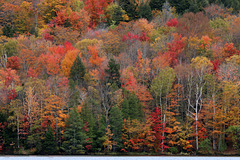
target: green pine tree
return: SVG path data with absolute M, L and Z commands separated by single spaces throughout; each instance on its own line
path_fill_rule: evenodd
M 119 107 L 116 106 L 111 109 L 109 115 L 110 113 L 109 120 L 110 118 L 110 123 L 112 134 L 113 132 L 113 136 L 112 138 L 114 142 L 117 142 L 116 145 L 113 145 L 113 151 L 121 151 L 119 150 L 123 147 L 122 144 L 122 133 L 123 121 L 123 117 L 121 111 Z
M 88 123 L 88 130 L 87 135 L 90 139 L 91 137 L 92 142 L 92 144 L 91 142 L 92 147 L 91 151 L 95 151 L 95 147 L 97 146 L 96 143 L 96 141 L 93 141 L 97 138 L 96 127 L 97 129 L 96 119 L 94 115 L 92 110 L 89 107 L 89 103 L 86 103 L 82 109 L 81 112 L 81 119 L 82 119 L 84 123 Z
M 152 16 L 152 11 L 150 6 L 148 5 L 150 4 L 145 3 L 141 3 L 140 7 L 139 8 L 138 15 L 140 18 L 144 18 L 148 20 L 151 20 Z
M 186 10 L 188 10 L 190 6 L 189 0 L 172 0 L 168 2 L 170 3 L 170 5 L 176 8 L 177 13 L 182 14 L 184 14 Z
M 70 75 L 69 75 L 72 80 L 78 84 L 82 83 L 84 79 L 84 76 L 86 72 L 85 70 L 85 66 L 83 64 L 79 56 L 80 55 L 78 55 L 74 62 L 72 66 L 71 65 Z
M 109 76 L 107 78 L 107 83 L 111 83 L 111 85 L 115 83 L 119 88 L 121 87 L 120 76 L 120 71 L 119 73 L 120 67 L 120 65 L 116 63 L 114 59 L 110 59 L 110 61 L 108 63 L 108 69 L 105 70 L 105 71 Z
M 64 137 L 63 143 L 61 148 L 65 153 L 70 154 L 84 154 L 85 152 L 86 139 L 88 138 L 86 134 L 86 131 L 83 129 L 84 125 L 76 108 L 75 107 L 70 111 L 69 116 L 68 120 L 67 118 L 66 127 L 66 131 L 64 132 L 63 139 Z
M 142 120 L 143 116 L 142 106 L 139 101 L 136 95 L 134 94 L 136 93 L 130 93 L 130 92 L 125 90 L 124 93 L 124 98 L 125 96 L 124 100 L 121 105 L 123 117 L 125 119 L 131 118 L 129 119 L 135 119 Z
M 159 10 L 161 11 L 162 9 L 162 7 L 166 0 L 150 0 L 150 3 L 149 4 L 152 10 L 156 10 L 154 9 Z
M 42 145 L 42 154 L 49 154 L 49 155 L 53 154 L 57 154 L 57 145 L 54 135 L 52 128 L 49 126 L 48 125 L 48 129 L 45 135 L 45 137 L 44 141 Z

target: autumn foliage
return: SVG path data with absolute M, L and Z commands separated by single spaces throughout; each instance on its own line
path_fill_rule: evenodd
M 0 0 L 0 154 L 9 155 L 17 154 L 40 155 L 114 155 L 200 155 L 237 155 L 239 151 L 240 113 L 239 105 L 240 93 L 240 40 L 240 16 L 238 8 L 240 4 L 236 1 L 227 2 L 222 0 L 216 1 L 205 0 L 191 1 L 178 1 L 140 0 L 40 0 L 36 1 L 16 0 Z

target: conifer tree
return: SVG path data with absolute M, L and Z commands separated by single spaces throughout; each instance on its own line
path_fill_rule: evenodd
M 122 135 L 123 121 L 123 117 L 121 111 L 119 107 L 116 106 L 111 109 L 109 114 L 111 115 L 109 116 L 110 122 L 111 130 L 113 134 L 112 140 L 116 142 L 116 145 L 113 145 L 113 151 L 118 151 L 116 150 L 122 148 Z
M 121 84 L 120 81 L 120 74 L 119 69 L 120 71 L 120 65 L 116 63 L 114 59 L 110 59 L 110 61 L 108 63 L 108 69 L 105 70 L 106 72 L 109 76 L 107 78 L 107 82 L 110 83 L 111 83 L 111 86 L 114 82 L 120 89 Z
M 130 118 L 132 121 L 132 119 L 136 119 L 141 120 L 143 117 L 142 105 L 140 103 L 137 97 L 134 93 L 135 92 L 131 93 L 129 91 L 125 91 L 124 96 L 125 94 L 125 98 L 122 103 L 121 108 L 122 106 L 122 111 L 124 119 L 126 119 Z
M 123 10 L 125 10 L 129 18 L 129 20 L 133 20 L 137 18 L 136 6 L 133 1 L 129 0 L 119 0 L 119 3 Z
M 79 56 L 80 55 L 78 55 L 73 64 L 70 71 L 70 78 L 72 79 L 79 84 L 80 83 L 83 81 L 83 78 L 86 72 L 85 69 L 85 67 L 82 62 Z
M 151 0 L 149 6 L 150 4 L 151 9 L 153 10 L 157 9 L 155 10 L 162 10 L 162 7 L 166 0 Z
M 45 135 L 45 139 L 42 145 L 42 153 L 45 154 L 56 154 L 57 152 L 57 145 L 54 135 L 52 128 L 49 126 L 48 125 L 48 129 Z
M 70 111 L 69 116 L 68 120 L 67 118 L 66 127 L 66 131 L 65 131 L 63 136 L 64 140 L 61 148 L 62 148 L 63 151 L 68 154 L 84 154 L 85 152 L 85 146 L 87 137 L 86 133 L 83 128 L 85 126 L 80 118 L 80 116 L 75 107 Z
M 151 20 L 152 16 L 152 11 L 150 6 L 148 5 L 150 4 L 145 3 L 141 3 L 139 8 L 138 15 L 140 18 L 144 18 L 148 20 Z

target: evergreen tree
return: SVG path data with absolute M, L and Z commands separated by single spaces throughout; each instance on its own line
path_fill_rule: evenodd
M 150 4 L 145 3 L 141 3 L 140 7 L 139 8 L 138 15 L 140 18 L 144 18 L 148 20 L 150 20 L 152 17 L 152 11 L 150 6 L 148 5 Z
M 1 125 L 0 132 L 0 144 L 2 143 L 6 149 L 8 153 L 12 154 L 13 148 L 17 143 L 17 135 L 15 131 L 14 133 L 14 129 L 13 126 L 7 125 L 8 123 L 7 124 L 8 117 L 12 115 L 14 113 L 10 113 L 10 114 L 6 112 L 6 111 L 2 109 L 0 112 L 0 127 Z M 3 127 L 4 126 L 6 127 Z
M 99 151 L 104 150 L 103 143 L 105 139 L 104 136 L 105 136 L 107 124 L 106 123 L 106 119 L 104 115 L 102 115 L 100 119 L 96 122 L 96 127 L 95 125 L 94 130 L 96 134 L 95 140 L 94 138 L 93 141 L 94 143 L 93 144 L 96 151 Z
M 32 154 L 41 154 L 43 149 L 43 140 L 44 136 L 43 131 L 42 133 L 40 129 L 39 131 L 40 125 L 36 125 L 32 127 L 32 132 L 30 132 L 30 134 L 27 138 L 27 145 L 26 149 L 31 149 L 33 150 Z
M 68 120 L 67 118 L 66 126 L 66 130 L 64 133 L 63 138 L 64 138 L 63 142 L 62 147 L 61 147 L 64 152 L 68 154 L 84 154 L 85 152 L 85 146 L 87 137 L 86 133 L 83 128 L 84 126 L 84 125 L 75 107 L 70 111 L 69 116 Z
M 240 11 L 240 1 L 238 0 L 222 0 L 222 2 L 225 6 L 225 7 L 229 8 L 233 8 L 233 10 L 236 14 L 237 13 Z
M 128 16 L 130 21 L 136 19 L 137 17 L 136 6 L 133 1 L 129 0 L 119 0 L 119 3 L 123 10 L 125 10 Z
M 110 59 L 110 61 L 108 63 L 108 69 L 105 70 L 105 71 L 108 75 L 107 79 L 107 83 L 111 83 L 111 86 L 114 82 L 119 88 L 121 87 L 120 78 L 120 74 L 119 69 L 120 71 L 120 65 L 116 63 L 114 59 Z
M 56 154 L 57 152 L 57 145 L 53 132 L 52 128 L 49 126 L 48 125 L 48 129 L 45 135 L 45 137 L 44 141 L 42 145 L 42 153 L 45 154 Z
M 5 25 L 2 30 L 3 34 L 4 35 L 8 37 L 13 37 L 15 33 L 15 31 L 14 27 L 7 25 Z
M 113 132 L 113 136 L 112 138 L 114 142 L 117 142 L 116 145 L 113 145 L 113 151 L 120 151 L 118 150 L 122 148 L 122 135 L 123 121 L 123 117 L 120 109 L 118 109 L 120 108 L 116 106 L 111 109 L 109 115 L 110 113 L 109 120 L 110 118 L 110 123 L 112 134 Z
M 186 12 L 192 12 L 197 13 L 195 12 L 203 11 L 205 7 L 209 5 L 209 0 L 172 0 L 168 2 L 170 3 L 170 4 L 176 8 L 177 13 L 182 14 L 184 14 Z
M 85 69 L 85 67 L 82 62 L 79 56 L 80 55 L 78 55 L 73 64 L 70 71 L 70 78 L 72 79 L 79 84 L 82 82 L 83 82 L 84 79 L 83 78 L 86 72 Z
M 75 88 L 75 84 L 73 80 L 71 78 L 69 81 L 69 87 L 71 91 L 72 94 L 71 94 L 69 98 L 69 102 L 67 103 L 69 103 L 69 107 L 72 107 L 80 105 L 79 104 L 78 97 L 79 99 L 79 93 L 77 89 Z
M 196 13 L 200 11 L 202 11 L 205 9 L 203 8 L 209 5 L 209 1 L 207 0 L 190 0 L 189 2 L 190 6 L 188 10 L 187 11 L 191 12 Z
M 154 9 L 159 10 L 161 11 L 162 9 L 162 7 L 166 0 L 151 0 L 149 4 L 152 10 L 156 10 Z
M 176 8 L 177 13 L 182 14 L 184 14 L 186 10 L 188 10 L 190 6 L 189 0 L 172 0 L 168 2 L 170 3 L 170 5 Z
M 92 111 L 89 107 L 89 105 L 87 102 L 82 109 L 81 112 L 81 119 L 82 119 L 84 123 L 88 123 L 88 129 L 87 136 L 93 140 L 91 145 L 93 146 L 91 150 L 94 151 L 95 147 L 96 145 L 97 147 L 95 139 L 97 138 L 96 131 L 97 126 L 96 121 L 96 120 Z
M 130 93 L 130 92 L 125 90 L 124 93 L 124 98 L 125 96 L 124 100 L 121 105 L 122 109 L 123 118 L 126 119 L 130 118 L 131 119 L 135 119 L 142 120 L 143 116 L 142 106 L 139 101 L 136 95 L 134 94 L 136 93 Z

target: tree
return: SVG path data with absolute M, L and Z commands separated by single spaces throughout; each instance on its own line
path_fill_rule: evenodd
M 0 101 L 3 106 L 9 103 L 10 101 L 15 99 L 17 95 L 16 90 L 16 89 L 19 84 L 20 80 L 18 75 L 17 74 L 16 70 L 13 70 L 9 68 L 5 69 L 4 68 L 0 69 L 0 87 L 1 97 Z
M 146 143 L 145 142 L 145 138 L 147 142 L 149 140 L 146 134 L 146 129 L 150 129 L 148 128 L 146 128 L 144 123 L 140 123 L 142 122 L 136 119 L 131 120 L 128 118 L 129 119 L 124 119 L 123 131 L 122 138 L 124 148 L 121 149 L 121 151 L 126 151 L 124 152 L 131 151 L 143 151 Z
M 169 2 L 171 6 L 175 7 L 177 13 L 182 14 L 184 14 L 189 7 L 190 3 L 189 0 L 179 0 L 181 1 L 176 0 L 173 0 L 169 1 Z M 179 5 L 180 4 L 182 5 Z
M 202 110 L 203 92 L 203 87 L 204 87 L 206 83 L 204 79 L 203 80 L 204 75 L 212 69 L 212 64 L 209 59 L 208 59 L 205 57 L 200 56 L 200 57 L 193 58 L 192 61 L 193 70 L 191 72 L 189 76 L 189 86 L 188 105 L 188 115 L 195 119 L 195 129 L 196 135 L 195 133 L 196 139 L 196 148 L 198 151 L 198 138 L 199 140 L 198 131 L 198 123 L 199 125 L 198 118 L 199 118 L 198 115 L 201 111 Z M 193 71 L 196 75 L 195 77 L 193 73 Z M 191 97 L 194 95 L 196 97 Z M 195 91 L 192 89 L 196 89 Z M 194 92 L 194 94 L 191 93 Z
M 98 122 L 96 117 L 98 116 L 98 113 L 94 113 L 96 112 L 92 109 L 91 102 L 91 101 L 87 99 L 83 106 L 81 106 L 81 109 L 80 114 L 82 121 L 83 119 L 84 124 L 87 124 L 88 128 L 87 127 L 88 132 L 86 133 L 89 138 L 91 138 L 91 147 L 92 145 L 91 151 L 97 151 L 99 146 L 97 145 L 99 144 L 98 141 L 101 136 L 99 136 L 97 132 L 99 129 Z
M 108 75 L 107 79 L 107 83 L 110 83 L 111 85 L 115 83 L 119 88 L 121 85 L 120 78 L 120 74 L 119 69 L 120 71 L 120 65 L 116 63 L 114 59 L 110 59 L 110 61 L 108 63 L 108 69 L 105 69 L 105 71 Z
M 176 33 L 176 35 L 174 32 L 173 37 L 173 41 L 171 43 L 167 43 L 168 49 L 167 53 L 165 54 L 168 54 L 171 59 L 170 60 L 170 65 L 173 66 L 179 63 L 178 56 L 179 58 L 180 53 L 184 50 L 185 44 L 185 42 L 186 38 Z
M 55 75 L 59 74 L 60 70 L 60 65 L 59 65 L 61 61 L 62 57 L 61 55 L 57 54 L 52 54 L 48 52 L 45 56 L 44 54 L 44 58 L 46 65 L 47 69 L 47 73 L 50 75 Z
M 45 132 L 45 137 L 44 141 L 42 145 L 42 153 L 45 154 L 49 155 L 53 154 L 57 154 L 57 145 L 56 140 L 54 136 L 52 128 L 49 126 L 48 125 L 48 129 L 46 133 Z
M 121 9 L 125 10 L 128 16 L 130 21 L 136 19 L 137 17 L 136 4 L 135 6 L 134 1 L 130 0 L 119 0 L 119 5 L 123 8 Z
M 83 34 L 87 31 L 87 27 L 90 21 L 90 17 L 87 11 L 83 10 L 83 9 L 78 12 L 70 10 L 72 9 L 70 8 L 66 8 L 68 9 L 62 10 L 59 12 L 57 12 L 57 17 L 53 20 L 56 20 L 53 22 L 57 25 L 67 28 L 71 28 L 73 30 L 79 31 L 81 36 Z
M 56 95 L 49 95 L 45 100 L 45 106 L 44 106 L 42 118 L 45 120 L 47 119 L 50 123 L 51 122 L 50 126 L 52 127 L 54 133 L 55 133 L 57 141 L 58 140 L 59 140 L 62 134 L 61 131 L 63 131 L 65 127 L 66 112 L 67 112 L 65 106 L 66 106 L 66 102 L 64 102 L 62 98 Z
M 157 102 L 155 103 L 160 105 L 162 113 L 165 109 L 163 109 L 163 98 L 171 91 L 172 85 L 175 79 L 175 74 L 173 69 L 169 67 L 164 69 L 160 72 L 159 73 L 153 80 L 151 87 L 151 91 L 154 93 L 156 101 Z M 166 101 L 165 101 L 166 103 L 168 102 Z
M 79 56 L 80 56 L 78 52 L 78 50 L 74 49 L 76 50 L 71 50 L 67 52 L 64 58 L 61 63 L 61 69 L 63 73 L 66 77 L 70 77 L 69 76 L 71 69 L 72 66 L 74 62 L 78 55 Z
M 66 129 L 63 136 L 63 141 L 61 149 L 66 153 L 69 154 L 81 154 L 85 153 L 85 146 L 87 143 L 87 138 L 86 131 L 83 129 L 84 125 L 81 119 L 80 118 L 79 113 L 78 113 L 76 108 L 75 107 L 70 111 L 69 116 L 69 117 L 66 122 Z
M 78 54 L 77 56 L 71 67 L 71 68 L 70 72 L 69 77 L 79 84 L 81 83 L 79 82 L 83 82 L 86 71 L 85 67 L 80 58 Z
M 223 50 L 225 50 L 223 52 L 223 56 L 224 58 L 228 58 L 232 56 L 237 53 L 237 51 L 235 47 L 234 48 L 233 43 L 227 44 L 229 43 L 226 43 Z
M 44 0 L 42 3 L 41 8 L 41 12 L 43 16 L 44 21 L 47 23 L 49 23 L 52 19 L 56 17 L 57 13 L 58 12 L 63 9 L 65 8 L 66 2 L 62 0 Z
M 126 90 L 124 93 L 124 99 L 121 105 L 122 110 L 123 118 L 127 119 L 130 118 L 131 120 L 134 119 L 142 120 L 143 116 L 143 113 L 142 106 L 139 101 L 136 95 L 134 94 L 136 93 L 132 93 Z
M 87 10 L 90 14 L 90 24 L 89 26 L 93 28 L 95 28 L 102 20 L 102 15 L 104 15 L 104 13 L 108 5 L 110 5 L 111 2 L 112 4 L 112 0 L 87 0 L 83 3 L 85 3 L 85 8 L 84 6 L 85 10 Z
M 122 45 L 121 38 L 119 34 L 114 30 L 109 30 L 109 31 L 105 33 L 100 35 L 99 38 L 101 38 L 101 42 L 103 42 L 102 49 L 103 50 L 107 53 L 107 55 L 112 57 L 113 56 L 118 56 L 120 52 Z
M 145 3 L 141 3 L 138 9 L 138 17 L 148 19 L 146 20 L 151 20 L 152 16 L 152 11 L 150 6 L 148 5 L 150 4 Z
M 32 26 L 34 21 L 33 20 L 33 12 L 32 3 L 30 2 L 31 3 L 24 1 L 23 1 L 21 5 L 18 7 L 17 7 L 15 15 L 15 20 L 14 18 L 13 22 L 15 26 L 16 32 L 20 33 L 20 34 L 29 32 L 30 31 L 30 27 Z
M 180 139 L 180 135 L 182 131 L 182 127 L 178 119 L 180 107 L 179 102 L 181 98 L 182 97 L 178 95 L 178 91 L 183 89 L 181 85 L 179 84 L 175 84 L 173 88 L 169 94 L 166 96 L 170 99 L 168 104 L 166 108 L 166 129 L 166 144 L 170 147 L 176 147 L 179 145 Z
M 117 143 L 113 145 L 113 151 L 119 151 L 122 147 L 122 134 L 123 122 L 123 118 L 122 113 L 119 107 L 115 106 L 114 108 L 113 106 L 109 113 L 109 119 L 111 131 L 113 135 L 112 138 L 114 142 L 115 142 Z
M 239 143 L 240 141 L 239 137 L 240 129 L 239 125 L 232 125 L 234 126 L 229 126 L 229 127 L 226 131 L 227 134 L 231 137 L 233 144 L 234 149 L 239 151 L 240 150 Z
M 203 11 L 203 8 L 209 5 L 209 1 L 207 0 L 196 0 L 198 1 L 194 0 L 189 0 L 191 1 L 187 1 L 189 2 L 189 6 L 190 6 L 188 10 L 187 11 L 191 12 L 196 13 L 200 11 Z
M 36 61 L 37 58 L 36 57 L 34 54 L 34 52 L 28 49 L 22 49 L 20 52 L 19 56 L 20 60 L 20 63 L 22 67 L 21 66 L 21 71 L 22 69 L 24 73 L 27 74 L 27 72 L 30 68 L 35 69 Z
M 15 128 L 16 129 L 17 139 L 17 148 L 20 148 L 20 125 L 22 125 L 22 121 L 24 116 L 23 113 L 24 115 L 24 110 L 20 100 L 18 99 L 14 100 L 12 100 L 9 107 L 9 111 L 14 113 L 12 114 L 14 115 L 10 115 L 8 118 L 8 124 L 9 122 L 8 126 L 12 126 L 14 131 Z
M 4 49 L 7 55 L 7 57 L 16 56 L 18 52 L 18 48 L 19 44 L 17 40 L 10 39 L 7 43 L 4 44 Z
M 215 33 L 216 36 L 220 36 L 221 38 L 224 42 L 231 41 L 230 38 L 231 40 L 230 28 L 229 30 L 230 26 L 229 22 L 225 19 L 221 18 L 219 14 L 219 17 L 213 18 L 215 19 L 210 20 L 210 24 L 209 22 L 211 28 L 212 28 L 214 33 Z M 221 12 L 220 10 L 219 12 Z
M 150 0 L 150 3 L 149 4 L 151 8 L 151 10 L 155 10 L 154 9 L 161 11 L 162 9 L 162 7 L 166 0 Z
M 212 150 L 211 146 L 211 142 L 207 137 L 206 139 L 201 142 L 200 141 L 199 148 L 199 152 L 204 153 L 202 154 L 207 154 L 211 153 L 211 148 Z
M 233 38 L 232 42 L 237 46 L 239 47 L 240 46 L 239 39 L 239 34 L 240 36 L 239 32 L 240 30 L 238 26 L 239 26 L 240 22 L 240 18 L 238 15 L 238 17 L 234 19 L 231 25 L 230 33 L 231 33 Z
M 0 137 L 0 141 L 2 145 L 3 148 L 4 146 L 3 151 L 7 150 L 6 151 L 10 150 L 10 155 L 11 153 L 13 154 L 14 149 L 15 145 L 17 142 L 17 135 L 15 131 L 14 133 L 14 130 L 15 126 L 9 125 L 8 124 L 8 117 L 14 115 L 11 113 L 7 113 L 9 112 L 5 109 L 1 109 L 0 114 L 0 124 L 1 128 Z
M 99 53 L 98 49 L 94 46 L 89 46 L 88 49 L 91 56 L 89 60 L 89 61 L 93 68 L 94 67 L 100 67 L 101 64 L 103 60 L 104 59 L 100 58 L 98 53 Z
M 112 146 L 116 144 L 117 143 L 112 140 L 113 133 L 111 133 L 110 126 L 109 124 L 108 127 L 106 129 L 106 134 L 102 137 L 103 141 L 104 150 L 107 151 L 111 151 L 112 150 Z
M 179 19 L 179 23 L 177 27 L 177 32 L 183 36 L 186 37 L 194 36 L 201 37 L 208 34 L 211 29 L 209 24 L 209 20 L 207 16 L 205 16 L 203 12 L 199 12 L 195 14 L 191 12 L 187 13 L 185 13 L 182 18 Z
M 154 111 L 151 113 L 151 117 L 150 118 L 152 122 L 152 125 L 151 125 L 154 137 L 155 137 L 154 148 L 155 152 L 159 152 L 159 151 L 163 152 L 165 149 L 170 148 L 164 144 L 164 139 L 166 138 L 162 135 L 165 135 L 163 134 L 166 130 L 165 129 L 165 124 L 166 123 L 162 122 L 162 118 L 161 111 L 158 107 L 155 107 Z
M 240 6 L 240 2 L 236 0 L 231 0 L 229 1 L 225 0 L 221 0 L 225 6 L 225 7 L 229 8 L 233 8 L 235 13 L 237 13 L 239 10 Z
M 20 68 L 20 62 L 19 64 L 20 59 L 16 56 L 10 56 L 12 57 L 8 57 L 7 63 L 6 67 L 9 68 L 17 70 L 21 69 Z
M 107 8 L 105 13 L 107 18 L 108 25 L 113 25 L 111 24 L 118 25 L 121 21 L 125 20 L 124 17 L 125 14 L 126 16 L 126 12 L 118 5 L 114 3 L 111 3 Z

